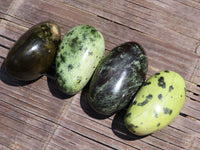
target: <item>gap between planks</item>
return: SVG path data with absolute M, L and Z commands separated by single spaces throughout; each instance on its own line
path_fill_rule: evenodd
M 46 150 L 48 146 L 51 142 L 52 138 L 53 138 L 54 134 L 60 125 L 61 120 L 62 121 L 64 115 L 65 117 L 68 113 L 71 106 L 71 104 L 73 100 L 73 97 L 70 103 L 66 100 L 65 101 L 61 110 L 62 113 L 60 115 L 56 123 L 55 122 L 55 127 L 53 129 L 52 135 L 51 133 L 47 138 L 47 139 L 42 148 L 42 150 Z

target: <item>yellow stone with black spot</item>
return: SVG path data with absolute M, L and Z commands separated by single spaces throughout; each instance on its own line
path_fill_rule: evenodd
M 130 105 L 124 118 L 125 124 L 128 130 L 134 134 L 141 136 L 147 135 L 162 129 L 174 120 L 174 119 L 180 112 L 184 104 L 185 98 L 185 84 L 184 79 L 177 73 L 172 71 L 164 70 L 166 71 L 161 71 L 155 74 L 148 79 L 141 88 L 136 95 L 133 101 Z

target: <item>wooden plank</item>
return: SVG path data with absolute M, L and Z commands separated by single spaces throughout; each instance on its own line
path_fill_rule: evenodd
M 80 135 L 76 133 L 73 133 L 75 132 L 62 127 L 58 127 L 54 135 L 51 140 L 51 143 L 54 144 L 58 145 L 58 146 L 63 148 L 64 149 L 74 149 L 78 150 L 85 149 L 85 150 L 90 149 L 100 149 L 98 150 L 105 149 L 110 149 L 109 146 L 107 147 L 97 142 L 86 138 L 82 135 Z
M 191 78 L 191 82 L 196 83 L 197 87 L 199 87 L 200 88 L 199 84 L 200 86 L 200 59 L 198 59 L 198 60 L 194 69 L 194 70 L 193 74 Z M 200 92 L 197 92 L 198 95 Z
M 138 42 L 142 44 L 146 51 L 149 56 L 149 61 L 150 69 L 153 68 L 158 68 L 159 70 L 168 69 L 175 70 L 182 75 L 186 79 L 190 78 L 193 71 L 194 66 L 198 58 L 194 58 L 196 57 L 191 52 L 188 57 L 191 56 L 194 57 L 191 61 L 191 57 L 190 58 L 190 62 L 186 64 L 187 62 L 182 61 L 178 61 L 179 59 L 182 60 L 182 56 L 188 56 L 184 54 L 188 52 L 180 48 L 173 47 L 173 46 L 168 44 L 168 42 L 166 43 L 157 39 L 153 39 L 146 35 L 142 33 L 137 32 L 121 25 L 116 24 L 112 22 L 106 20 L 84 12 L 78 12 L 84 14 L 86 14 L 80 18 L 74 18 L 75 22 L 75 24 L 89 24 L 93 25 L 99 29 L 104 33 L 102 34 L 106 33 L 105 36 L 105 40 L 107 36 L 117 37 L 120 38 L 120 42 L 118 39 L 117 43 L 122 42 L 128 41 L 131 39 Z M 45 18 L 39 17 L 41 18 L 35 18 L 39 12 L 40 11 L 33 13 L 29 14 L 35 16 L 22 16 L 26 10 L 22 9 L 23 8 L 28 8 L 32 7 L 34 8 L 38 5 L 46 6 L 42 9 L 44 10 L 40 12 L 40 16 L 48 17 L 47 16 L 48 11 L 44 9 L 48 6 L 45 5 L 49 5 L 50 5 L 52 10 L 53 9 L 58 5 L 60 11 L 61 9 L 63 13 L 68 14 L 73 14 L 73 16 L 77 16 L 77 9 L 69 7 L 68 5 L 62 5 L 62 8 L 59 4 L 54 3 L 51 5 L 51 1 L 48 2 L 48 4 L 44 1 L 44 2 L 37 3 L 35 0 L 31 5 L 28 1 L 26 1 L 19 7 L 21 8 L 17 7 L 18 8 L 16 12 L 14 10 L 11 15 L 11 16 L 18 17 L 25 17 L 27 18 L 22 18 L 30 22 L 28 18 L 34 18 L 39 21 L 38 19 L 43 20 L 47 18 Z M 161 51 L 162 49 L 161 45 L 165 47 L 165 49 L 166 49 L 162 55 Z M 110 43 L 108 43 L 108 47 L 110 46 L 109 45 L 116 42 L 116 41 L 113 41 L 114 37 Z M 74 22 L 71 18 L 68 22 Z M 153 48 L 152 47 L 152 43 L 154 43 L 155 44 Z M 156 44 L 158 44 L 157 48 L 159 48 L 160 49 L 156 49 Z M 166 58 L 166 51 L 167 51 L 168 56 Z M 159 57 L 158 55 L 157 57 L 158 53 L 154 53 L 159 51 Z M 102 21 L 104 24 L 104 26 L 102 26 Z M 152 63 L 154 66 L 150 67 Z M 110 49 L 114 48 L 115 47 L 110 47 Z M 176 54 L 178 55 L 174 55 L 174 51 Z M 169 59 L 173 58 L 173 61 Z M 57 19 L 59 19 L 60 18 L 58 16 Z M 190 67 L 189 69 L 186 65 Z M 18 12 L 21 11 L 23 12 Z M 9 18 L 12 19 L 14 18 Z M 66 20 L 68 19 L 67 17 Z M 167 62 L 169 63 L 164 63 Z
M 199 29 L 198 26 L 193 25 L 200 21 L 195 19 L 199 17 L 199 11 L 193 9 L 193 7 L 186 6 L 181 3 L 176 4 L 178 3 L 174 1 L 169 1 L 167 5 L 162 2 L 156 1 L 146 1 L 142 2 L 138 1 L 107 1 L 103 1 L 99 2 L 95 1 L 74 1 L 70 0 L 64 1 L 60 0 L 67 4 L 73 5 L 75 7 L 94 13 L 99 16 L 116 22 L 127 26 L 155 37 L 168 42 L 173 43 L 181 47 L 185 48 L 189 50 L 193 50 L 196 48 L 196 44 L 200 35 L 196 34 Z M 181 11 L 182 15 L 180 17 L 180 12 L 176 14 L 177 10 L 173 7 L 178 5 L 180 10 L 188 10 L 186 11 Z M 195 16 L 192 19 L 191 16 Z M 195 5 L 199 5 L 198 3 Z M 175 25 L 179 24 L 179 26 Z M 190 48 L 193 47 L 193 49 Z
M 8 13 L 9 8 L 13 1 L 14 0 L 8 0 L 4 1 L 1 1 L 0 10 L 0 18 L 3 18 L 7 15 L 5 14 L 9 14 Z M 1 23 L 1 19 L 0 21 Z
M 199 128 L 199 121 L 197 120 L 193 120 L 179 115 L 174 121 L 175 122 L 173 122 L 169 125 L 172 126 L 187 133 L 195 136 L 200 137 Z
M 68 114 L 70 115 L 68 119 L 73 118 L 73 120 L 75 120 L 76 117 L 78 120 L 75 121 L 76 122 L 81 125 L 83 125 L 87 128 L 95 130 L 95 132 L 99 132 L 99 133 L 107 135 L 112 137 L 112 133 L 109 133 L 110 130 L 107 129 L 111 128 L 113 120 L 110 119 L 104 123 L 104 121 L 100 120 L 92 119 L 86 115 L 84 115 L 81 111 L 79 104 L 78 105 L 79 101 L 77 100 L 76 99 L 76 104 L 74 100 L 72 105 L 71 110 L 74 111 Z M 157 142 L 155 141 L 159 141 L 157 146 L 159 147 L 160 146 L 159 144 L 163 143 L 163 141 L 170 143 L 179 147 L 190 147 L 191 140 L 191 136 L 182 132 L 178 131 L 179 133 L 176 134 L 177 131 L 177 129 L 176 132 L 172 132 L 171 131 L 172 135 L 167 132 L 158 132 L 154 134 L 152 138 L 148 139 L 147 137 L 141 140 L 149 143 L 152 144 L 154 143 L 151 141 Z M 120 125 L 123 120 L 117 120 L 118 127 L 122 126 L 124 125 Z M 169 131 L 172 130 L 174 131 L 174 128 L 168 128 Z M 86 118 L 89 119 L 85 122 L 85 119 L 81 119 L 79 118 Z M 174 149 L 178 149 L 180 148 L 174 147 L 172 148 Z M 164 146 L 168 147 L 167 143 L 166 145 L 165 143 Z M 184 134 L 184 136 L 181 136 L 181 134 Z M 76 115 L 74 117 L 74 114 L 78 114 Z M 124 142 L 127 144 L 128 144 L 128 142 Z M 134 145 L 137 145 L 135 142 Z M 73 106 L 74 104 L 76 105 L 74 106 Z M 79 122 L 79 119 L 81 120 Z M 178 139 L 177 139 L 177 135 L 178 137 Z M 120 141 L 123 142 L 125 141 Z M 82 122 L 83 120 L 84 122 Z M 102 123 L 103 121 L 103 125 Z M 161 145 L 163 146 L 163 144 Z M 154 144 L 155 146 L 155 143 Z
M 158 146 L 156 147 L 161 147 L 162 144 L 162 147 L 176 149 L 181 149 L 174 146 L 173 147 L 171 142 L 171 144 L 164 142 L 163 138 L 166 138 L 161 134 L 159 134 L 159 138 L 162 137 L 162 140 L 161 140 L 157 138 L 149 137 L 142 140 L 142 141 L 134 141 L 128 142 L 122 140 L 117 138 L 114 139 L 116 140 L 120 140 L 118 141 L 123 142 L 131 147 L 132 146 L 133 146 L 140 149 L 144 148 L 155 149 L 155 147 L 153 147 L 149 146 L 151 145 Z M 81 119 L 81 117 L 79 116 L 75 116 L 74 113 L 71 113 L 69 119 L 70 119 L 76 122 L 81 125 L 83 125 L 88 129 L 92 129 L 96 132 L 100 134 L 100 133 L 106 136 L 110 136 L 111 139 L 113 136 L 113 132 L 109 133 L 109 131 L 112 131 L 108 128 L 103 128 L 102 126 L 96 125 L 95 126 L 95 122 L 91 122 L 85 119 Z M 143 140 L 143 143 L 144 141 L 150 144 L 149 145 L 144 143 L 141 146 L 141 143 Z M 172 138 L 170 139 L 174 139 L 170 141 L 174 142 L 178 142 L 173 140 L 176 138 Z M 169 136 L 166 137 L 168 141 L 170 140 Z M 119 149 L 121 148 L 117 147 L 115 148 Z M 184 144 L 185 144 L 185 142 L 181 143 Z M 180 141 L 179 144 L 181 144 Z M 126 150 L 128 148 L 127 146 Z M 120 123 L 119 121 L 118 123 Z M 76 120 L 77 119 L 79 120 Z M 114 148 L 114 145 L 113 146 Z
M 47 148 L 45 149 L 48 150 L 65 150 L 65 149 L 54 144 L 49 144 Z
M 0 145 L 0 149 L 3 150 L 11 150 L 9 148 L 3 145 Z
M 197 119 L 200 118 L 200 103 L 199 102 L 187 99 L 186 100 L 186 101 L 184 105 L 184 108 L 182 110 L 183 113 L 188 115 L 192 117 Z
M 194 150 L 199 149 L 200 138 L 199 140 L 199 138 L 195 138 L 195 140 L 193 142 L 191 146 L 191 150 Z
M 0 141 L 1 145 L 3 145 L 11 149 L 15 149 L 13 148 L 20 149 L 26 149 L 26 150 L 30 148 L 31 146 L 34 149 L 38 148 L 36 147 L 41 147 L 42 143 L 43 144 L 42 142 L 32 138 L 31 137 L 26 135 L 22 133 L 21 132 L 9 127 L 4 124 L 0 124 L 1 131 L 1 135 L 4 135 L 2 136 L 1 136 Z
M 4 37 L 6 41 L 7 40 L 9 44 L 8 46 L 12 47 L 12 46 L 16 41 L 27 29 L 27 28 L 21 25 L 21 26 L 17 24 L 7 20 L 2 20 L 0 28 L 0 34 L 3 39 Z

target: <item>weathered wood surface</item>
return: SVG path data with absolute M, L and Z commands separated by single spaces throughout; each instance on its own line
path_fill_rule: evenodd
M 87 149 L 85 150 L 94 149 L 142 149 L 146 150 L 155 149 L 155 150 L 162 149 L 179 150 L 183 149 L 194 150 L 200 149 L 200 45 L 200 0 L 106 0 L 18 0 L 0 0 L 0 80 L 0 149 L 3 150 L 13 149 L 18 150 L 38 150 Z M 26 83 L 13 80 L 6 74 L 3 62 L 9 50 L 17 39 L 31 26 L 41 21 L 52 20 L 56 21 L 61 28 L 62 35 L 75 25 L 84 24 L 89 24 L 99 29 L 103 34 L 105 39 L 107 51 L 124 42 L 129 41 L 135 41 L 141 44 L 144 48 L 148 56 L 149 64 L 148 76 L 160 70 L 168 69 L 173 70 L 181 74 L 185 79 L 187 88 L 186 95 L 186 101 L 180 115 L 168 126 L 162 130 L 151 135 L 141 138 L 131 135 L 125 128 L 123 122 L 124 110 L 108 118 L 101 118 L 101 116 L 96 116 L 88 106 L 85 100 L 85 92 L 80 92 L 76 95 L 72 97 L 67 97 L 57 90 L 54 82 L 45 76 L 33 83 Z

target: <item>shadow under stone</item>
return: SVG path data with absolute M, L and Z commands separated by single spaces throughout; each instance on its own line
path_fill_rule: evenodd
M 112 122 L 112 127 L 111 127 L 114 134 L 120 138 L 126 140 L 130 140 L 128 141 L 141 139 L 147 136 L 138 136 L 133 134 L 129 131 L 128 130 L 125 125 L 124 121 L 124 117 L 126 113 L 126 110 L 124 109 L 120 111 L 116 113 L 116 114 Z
M 4 61 L 1 66 L 0 71 L 0 80 L 6 84 L 13 86 L 24 86 L 32 83 L 38 80 L 40 77 L 37 79 L 29 81 L 23 81 L 12 78 L 7 72 L 5 66 L 5 61 Z
M 60 99 L 68 99 L 74 96 L 75 95 L 68 95 L 61 91 L 58 86 L 56 82 L 56 77 L 55 73 L 54 68 L 50 68 L 46 75 L 47 77 L 47 81 L 49 89 L 52 95 Z
M 87 97 L 88 93 L 88 90 L 86 89 L 84 89 L 81 94 L 80 103 L 81 106 L 84 112 L 91 117 L 97 119 L 105 119 L 109 117 L 110 117 L 110 115 L 108 116 L 109 115 L 104 115 L 97 112 L 91 107 L 88 101 L 88 95 Z

